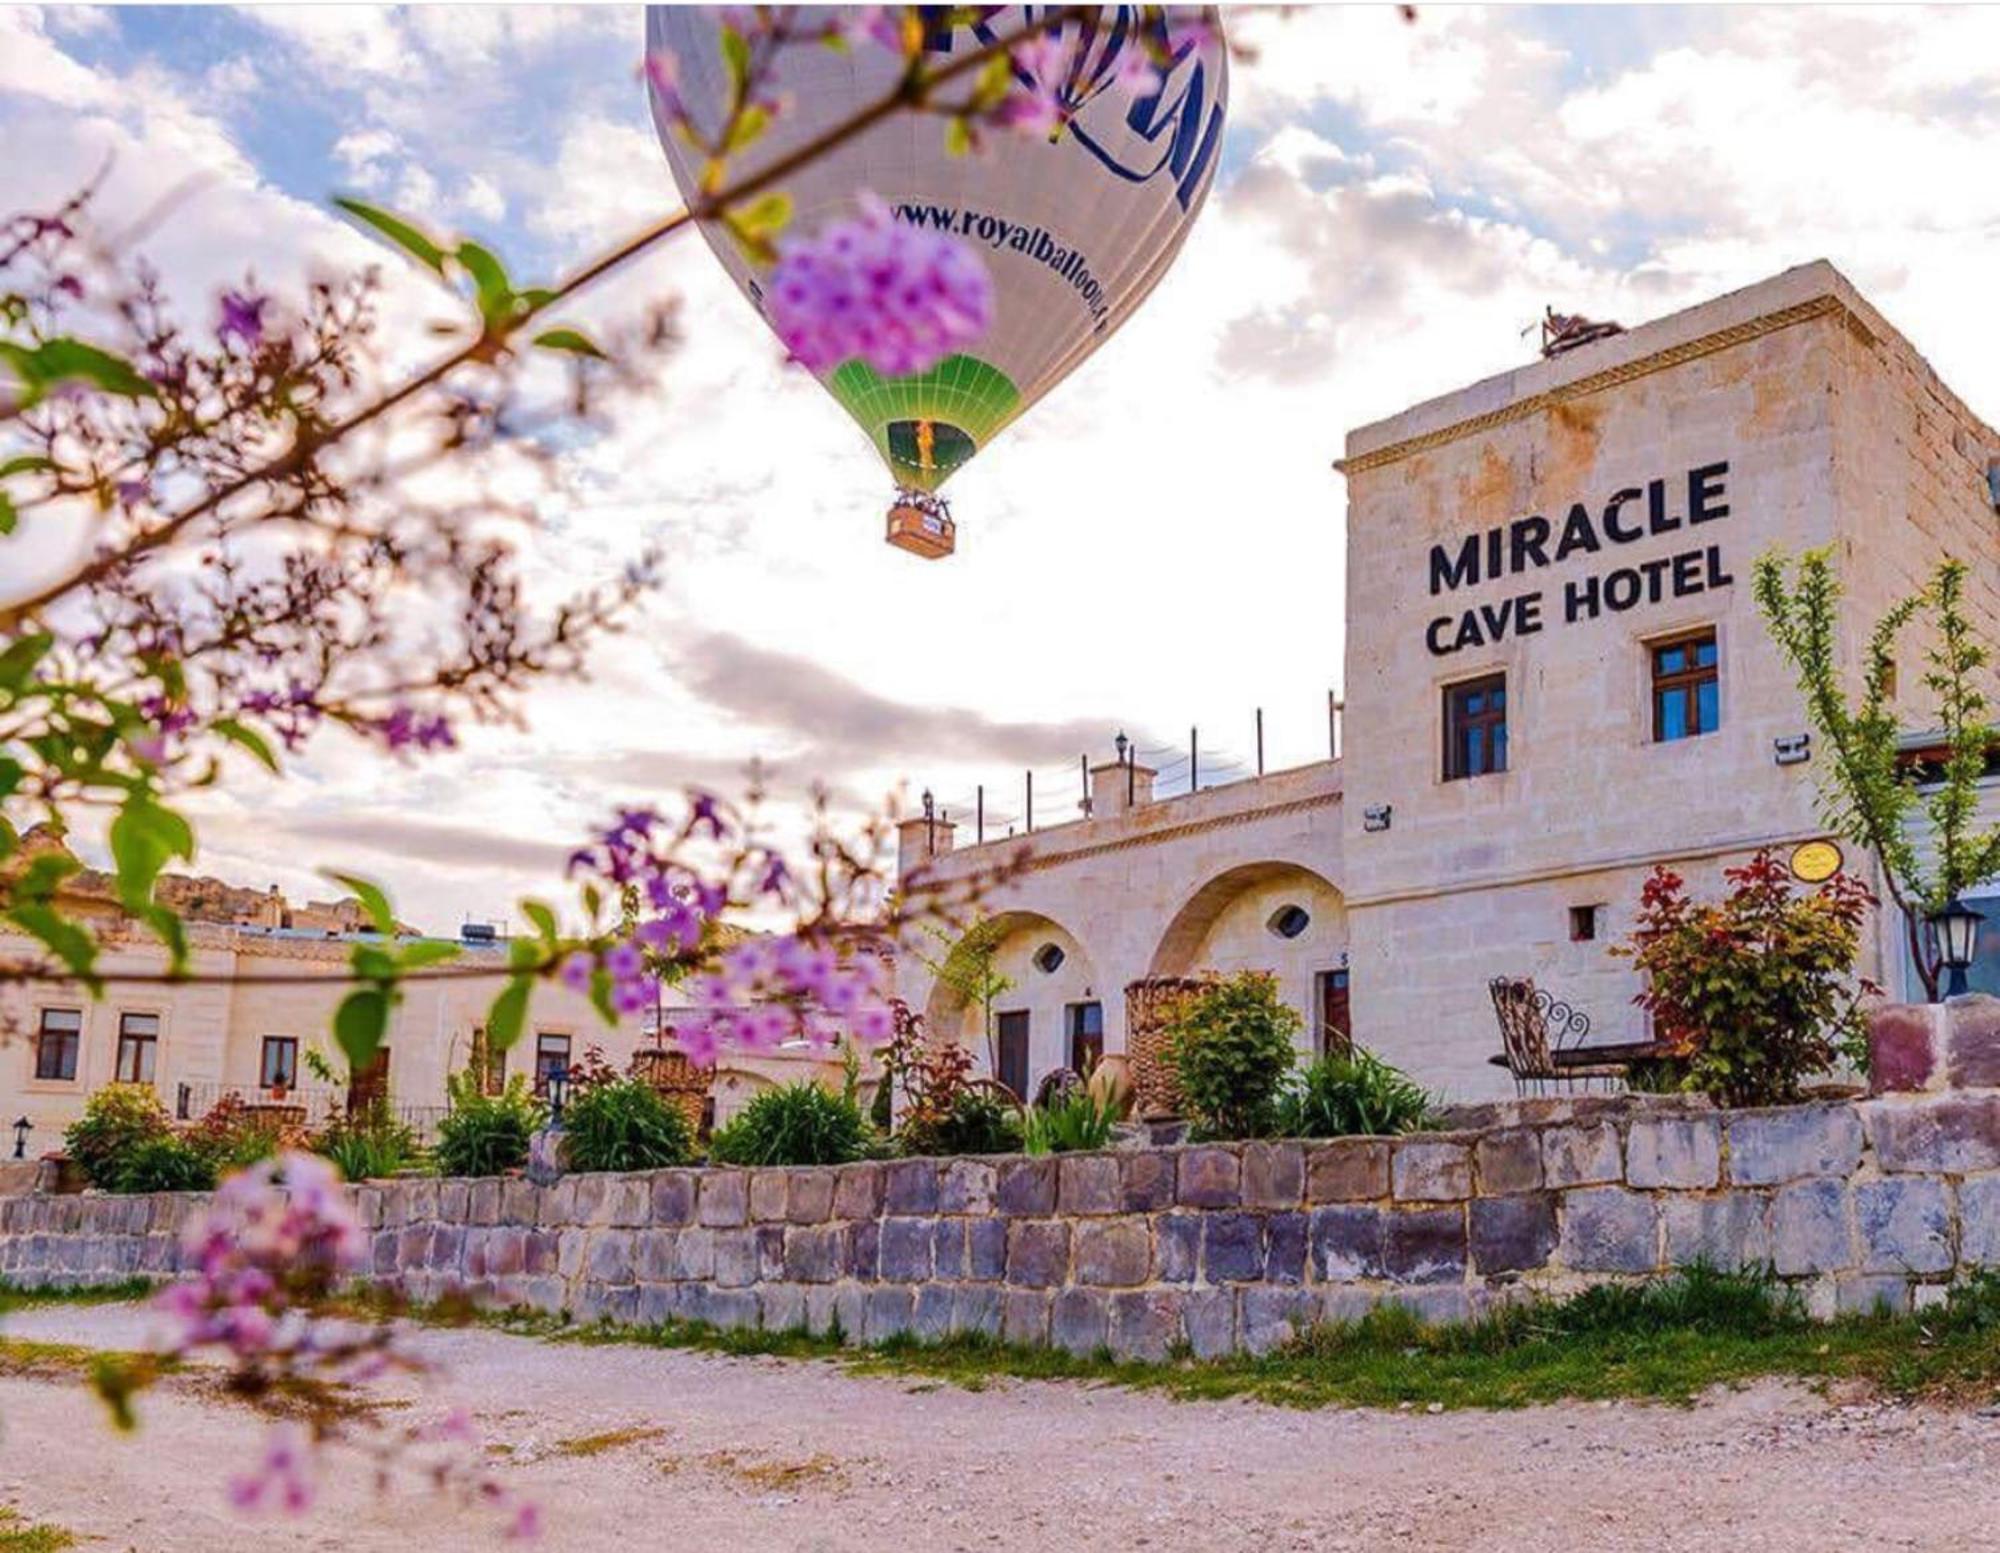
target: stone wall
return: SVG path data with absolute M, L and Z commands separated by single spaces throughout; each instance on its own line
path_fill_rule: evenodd
M 1502 1302 L 1668 1271 L 1702 1257 L 1722 1265 L 1764 1265 L 1800 1283 L 1816 1312 L 1931 1303 L 1962 1270 L 2000 1264 L 2000 1001 L 1974 997 L 1942 1011 L 1890 1009 L 1878 1024 L 1883 1093 L 1871 1099 L 1721 1113 L 1701 1105 L 1590 1098 L 1499 1106 L 1479 1128 L 1398 1138 L 1152 1148 L 1046 1158 L 921 1159 L 830 1168 L 669 1170 L 628 1176 L 574 1175 L 543 1188 L 523 1179 L 420 1180 L 355 1187 L 356 1206 L 373 1236 L 373 1275 L 422 1299 L 462 1286 L 483 1299 L 630 1323 L 693 1317 L 729 1326 L 832 1327 L 861 1340 L 975 1331 L 1031 1343 L 1160 1358 L 1183 1343 L 1198 1355 L 1269 1348 L 1304 1326 L 1394 1299 L 1433 1319 L 1461 1318 Z M 176 1270 L 181 1229 L 206 1206 L 195 1194 L 129 1198 L 35 1194 L 0 1201 L 0 1275 L 23 1284 L 87 1284 Z

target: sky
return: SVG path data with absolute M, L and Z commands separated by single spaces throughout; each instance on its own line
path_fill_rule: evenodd
M 1543 306 L 1636 324 L 1817 257 L 1833 260 L 1977 409 L 2000 419 L 2000 312 L 1990 305 L 2000 187 L 1991 170 L 2000 99 L 2000 9 L 1418 8 L 1376 4 L 1237 18 L 1233 33 L 1261 56 L 1234 69 L 1221 172 L 1175 267 L 1131 322 L 951 484 L 960 553 L 925 565 L 881 543 L 886 477 L 855 426 L 782 352 L 697 240 L 667 245 L 608 284 L 579 317 L 604 328 L 677 297 L 684 337 L 615 426 L 564 451 L 523 564 L 550 591 L 609 575 L 646 544 L 666 556 L 664 584 L 581 682 L 538 687 L 519 727 L 472 729 L 457 752 L 397 766 L 330 735 L 280 780 L 248 778 L 200 798 L 204 872 L 324 896 L 321 866 L 383 878 L 405 919 L 436 929 L 510 916 L 520 894 L 551 891 L 567 849 L 617 805 L 668 801 L 688 783 L 735 788 L 754 757 L 783 799 L 819 780 L 850 806 L 929 789 L 958 817 L 982 783 L 993 833 L 1020 819 L 1023 769 L 1035 768 L 1038 824 L 1075 816 L 1078 754 L 1107 760 L 1115 733 L 1179 751 L 1198 727 L 1204 783 L 1248 770 L 1259 707 L 1272 769 L 1322 757 L 1342 663 L 1344 489 L 1332 465 L 1347 430 L 1530 359 Z M 328 198 L 353 192 L 490 244 L 522 278 L 554 275 L 678 204 L 635 78 L 644 21 L 638 8 L 326 6 L 257 9 L 0 7 L 0 200 L 9 210 L 51 207 L 108 162 L 105 214 L 138 214 L 167 189 L 196 182 L 146 250 L 193 313 L 247 272 L 282 292 L 311 274 L 395 261 L 339 219 Z M 385 305 L 413 351 L 434 298 L 400 270 Z M 1162 790 L 1186 786 L 1186 761 L 1168 754 Z

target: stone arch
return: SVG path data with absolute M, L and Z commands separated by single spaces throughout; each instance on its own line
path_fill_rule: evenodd
M 1346 970 L 1348 940 L 1345 899 L 1338 887 L 1317 869 L 1294 860 L 1270 859 L 1230 867 L 1196 887 L 1171 916 L 1154 949 L 1148 973 L 1153 976 L 1184 976 L 1209 968 L 1228 972 L 1247 969 L 1270 970 L 1278 975 L 1282 995 L 1304 1016 L 1306 1037 L 1316 1039 L 1320 1031 L 1320 978 Z M 1295 938 L 1283 937 L 1272 924 L 1277 915 L 1293 905 L 1302 909 L 1308 921 Z
M 995 966 L 1013 985 L 995 1000 L 996 1033 L 1000 1014 L 1026 1015 L 1028 1023 L 1028 1078 L 1031 1085 L 1054 1067 L 1066 1065 L 1069 1009 L 1096 1002 L 1102 1012 L 1113 992 L 1101 975 L 1099 962 L 1083 939 L 1057 919 L 1035 909 L 1024 907 L 996 912 L 984 920 L 995 937 Z M 923 1011 L 931 1038 L 968 1044 L 981 1071 L 998 1073 L 998 1053 L 982 1028 L 976 1005 L 943 978 L 934 975 Z M 1063 950 L 1062 962 L 1053 972 L 1035 965 L 1033 956 L 1050 943 Z
M 723 1067 L 717 1066 L 710 1081 L 709 1094 L 714 1103 L 713 1119 L 716 1126 L 724 1125 L 760 1092 L 776 1087 L 776 1081 L 767 1075 L 740 1067 Z

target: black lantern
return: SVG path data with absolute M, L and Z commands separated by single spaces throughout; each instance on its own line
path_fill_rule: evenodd
M 552 1068 L 547 1075 L 546 1088 L 550 1112 L 550 1126 L 561 1126 L 569 1082 L 569 1074 L 567 1068 Z
M 16 1142 L 13 1158 L 17 1160 L 25 1159 L 27 1136 L 33 1129 L 33 1123 L 25 1116 L 21 1116 L 15 1124 Z
M 1966 972 L 1975 957 L 1979 924 L 1984 920 L 1983 914 L 1967 906 L 1962 899 L 1954 897 L 1942 910 L 1927 918 L 1936 936 L 1941 966 L 1949 972 L 1945 995 L 1949 997 L 1964 995 L 1969 991 Z

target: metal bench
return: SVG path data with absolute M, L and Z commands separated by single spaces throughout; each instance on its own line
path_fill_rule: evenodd
M 1580 1080 L 1587 1087 L 1599 1080 L 1609 1089 L 1622 1085 L 1628 1071 L 1626 1062 L 1589 1060 L 1587 1047 L 1582 1046 L 1591 1029 L 1588 1015 L 1539 988 L 1531 978 L 1496 977 L 1488 984 L 1501 1034 L 1503 1051 L 1490 1061 L 1507 1069 L 1514 1079 L 1517 1095 L 1544 1094 L 1551 1082 L 1568 1089 Z

